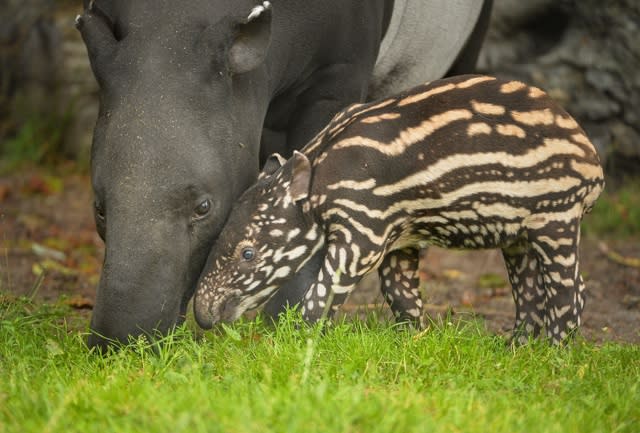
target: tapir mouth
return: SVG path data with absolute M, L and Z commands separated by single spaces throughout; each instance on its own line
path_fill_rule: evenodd
M 230 322 L 236 320 L 243 312 L 238 309 L 239 301 L 236 297 L 225 300 L 219 309 L 219 317 L 221 322 Z
M 201 328 L 205 329 L 209 329 L 219 322 L 231 322 L 237 319 L 243 312 L 238 308 L 240 301 L 237 297 L 231 296 L 204 298 L 201 296 L 196 295 L 194 302 L 194 310 L 196 321 Z

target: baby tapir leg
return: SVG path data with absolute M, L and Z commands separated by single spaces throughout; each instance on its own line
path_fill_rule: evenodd
M 423 304 L 419 292 L 419 250 L 414 249 L 394 250 L 386 255 L 378 271 L 381 282 L 381 290 L 392 311 L 397 322 L 409 322 L 419 328 L 423 328 Z
M 536 230 L 529 230 L 529 240 L 540 262 L 545 290 L 545 308 L 544 323 L 547 335 L 555 343 L 559 343 L 571 336 L 580 325 L 582 311 L 584 307 L 584 284 L 579 271 L 579 262 L 578 249 L 580 233 L 580 219 L 576 218 L 568 221 L 550 221 L 543 227 Z
M 356 258 L 353 257 L 353 250 L 345 244 L 330 243 L 327 249 L 327 253 L 322 267 L 318 275 L 317 281 L 313 283 L 305 295 L 301 310 L 303 318 L 312 324 L 320 319 L 326 313 L 329 319 L 337 309 L 346 299 L 362 276 L 355 268 Z
M 544 325 L 546 293 L 543 281 L 542 270 L 536 251 L 532 249 L 530 243 L 517 248 L 503 248 L 503 255 L 512 288 L 512 292 L 516 307 L 516 316 L 512 340 L 522 344 L 526 343 L 529 337 L 535 337 L 539 335 Z

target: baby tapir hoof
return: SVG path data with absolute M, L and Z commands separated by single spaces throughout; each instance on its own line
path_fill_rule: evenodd
M 486 76 L 460 76 L 425 84 L 390 99 L 349 107 L 338 114 L 309 144 L 286 161 L 275 154 L 266 164 L 256 184 L 240 197 L 209 257 L 195 294 L 196 317 L 202 325 L 235 318 L 248 309 L 259 306 L 318 252 L 324 257 L 300 307 L 306 320 L 314 321 L 343 301 L 363 275 L 377 269 L 383 294 L 397 319 L 422 324 L 422 303 L 418 291 L 418 250 L 429 245 L 472 249 L 501 248 L 516 303 L 515 337 L 519 342 L 544 334 L 554 342 L 562 342 L 579 328 L 584 304 L 584 285 L 579 269 L 580 220 L 590 210 L 603 188 L 603 173 L 595 149 L 577 123 L 541 90 L 516 81 L 506 81 Z

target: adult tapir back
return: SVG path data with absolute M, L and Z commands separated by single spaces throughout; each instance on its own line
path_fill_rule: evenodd
M 207 254 L 223 224 L 234 199 L 256 178 L 261 156 L 277 151 L 287 155 L 310 139 L 342 106 L 365 99 L 382 40 L 390 23 L 398 30 L 403 27 L 392 20 L 392 0 L 356 1 L 334 0 L 276 0 L 272 3 L 253 0 L 193 0 L 177 2 L 169 0 L 99 0 L 85 3 L 85 13 L 76 20 L 86 44 L 93 70 L 100 87 L 100 113 L 95 127 L 91 166 L 97 228 L 107 247 L 91 325 L 90 345 L 103 345 L 110 339 L 126 340 L 128 336 L 156 330 L 165 332 L 181 320 Z M 472 31 L 480 11 L 479 2 L 468 1 L 469 7 L 459 9 L 474 19 L 460 31 L 463 43 L 451 48 L 450 58 L 432 61 L 452 65 Z M 399 1 L 406 15 L 408 1 Z M 381 87 L 390 87 L 377 75 Z M 389 69 L 397 75 L 403 68 Z M 305 286 L 294 280 L 292 287 Z

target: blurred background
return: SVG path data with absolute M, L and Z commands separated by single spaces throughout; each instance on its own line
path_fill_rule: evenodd
M 495 0 L 491 26 L 478 65 L 478 71 L 509 78 L 517 78 L 545 89 L 578 120 L 598 147 L 609 174 L 618 177 L 635 172 L 640 165 L 640 3 L 636 0 L 528 0 Z M 97 86 L 91 73 L 83 43 L 73 26 L 74 18 L 81 9 L 80 0 L 0 0 L 0 149 L 5 167 L 20 160 L 42 161 L 53 158 L 72 159 L 86 165 L 94 120 L 97 115 Z
M 98 114 L 97 86 L 90 69 L 84 45 L 74 27 L 74 18 L 81 10 L 81 0 L 0 0 L 0 291 L 53 300 L 63 296 L 73 308 L 91 310 L 104 247 L 94 230 L 88 165 L 93 125 Z M 591 289 L 604 302 L 613 298 L 592 332 L 597 336 L 624 335 L 624 339 L 640 340 L 640 242 L 640 201 L 638 197 L 640 165 L 640 0 L 494 0 L 492 20 L 478 64 L 478 71 L 506 78 L 516 78 L 544 89 L 577 119 L 599 150 L 607 176 L 607 191 L 588 220 L 585 233 L 593 238 L 585 248 L 587 260 L 592 260 Z M 442 281 L 442 293 L 429 289 L 434 305 L 485 308 L 486 316 L 503 317 L 510 327 L 512 304 L 499 257 L 474 259 L 475 255 L 441 255 L 437 253 L 424 259 L 429 268 L 423 276 L 435 288 Z M 506 302 L 491 305 L 496 299 Z

